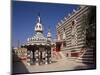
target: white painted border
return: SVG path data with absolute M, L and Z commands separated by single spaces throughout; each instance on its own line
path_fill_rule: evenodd
M 10 37 L 11 20 L 10 17 L 11 19 L 10 10 L 10 5 L 11 1 L 9 0 L 0 0 L 0 75 L 9 75 L 10 73 L 10 53 L 11 55 L 10 50 L 10 42 L 11 44 Z M 74 74 L 81 75 L 98 75 L 100 71 L 99 72 L 100 68 L 100 63 L 99 65 L 100 61 L 100 38 L 99 40 L 100 36 L 100 32 L 99 34 L 100 30 L 100 9 L 99 0 L 27 0 L 28 1 L 35 1 L 44 2 L 59 3 L 79 4 L 95 5 L 97 5 L 97 14 L 98 12 L 97 17 L 97 64 L 98 62 L 97 66 L 97 70 L 90 70 L 76 71 L 62 72 L 46 73 L 40 73 L 37 75 L 41 74 L 42 75 L 52 75 L 50 74 L 57 75 L 55 74 L 62 75 L 67 75 L 65 74 L 70 75 L 76 75 Z M 25 1 L 26 1 L 26 0 L 22 0 Z

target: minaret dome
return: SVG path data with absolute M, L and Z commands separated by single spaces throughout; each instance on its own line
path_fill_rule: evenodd
M 43 28 L 41 23 L 41 19 L 40 16 L 38 16 L 37 21 L 35 28 L 35 31 L 38 32 L 43 32 Z
M 49 28 L 47 35 L 47 38 L 51 38 L 51 33 Z

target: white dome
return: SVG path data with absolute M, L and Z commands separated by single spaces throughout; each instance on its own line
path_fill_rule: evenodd
M 38 20 L 36 24 L 35 29 L 36 32 L 41 31 L 42 33 L 43 29 L 42 24 L 39 22 L 41 21 L 40 16 L 38 16 Z
M 43 31 L 42 24 L 41 23 L 37 23 L 35 27 L 35 31 Z
M 31 38 L 27 38 L 27 41 L 31 40 L 29 39 Z
M 49 32 L 48 31 L 47 37 L 51 37 L 51 33 Z

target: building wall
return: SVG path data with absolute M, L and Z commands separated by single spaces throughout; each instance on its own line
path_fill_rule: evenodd
M 57 32 L 57 34 L 60 33 L 61 40 L 62 40 L 63 32 L 63 31 L 65 27 L 66 40 L 65 38 L 66 43 L 66 47 L 65 47 L 60 50 L 69 50 L 67 51 L 74 50 L 79 50 L 84 46 L 86 45 L 86 27 L 87 27 L 89 23 L 88 22 L 88 16 L 90 12 L 89 13 L 90 9 L 91 6 L 80 6 L 74 13 L 67 17 L 61 22 L 59 22 L 56 28 Z M 76 41 L 77 41 L 75 45 L 72 45 L 72 33 L 73 29 L 72 28 L 72 23 L 73 21 L 77 22 L 75 23 L 76 27 L 75 26 L 76 31 L 75 29 L 76 33 L 75 32 L 76 35 Z
M 26 59 L 27 59 L 27 49 L 25 48 L 18 48 L 14 50 L 16 55 L 20 58 L 18 59 L 23 59 L 21 60 Z

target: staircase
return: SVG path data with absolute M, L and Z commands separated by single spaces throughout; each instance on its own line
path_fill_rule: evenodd
M 59 53 L 62 59 L 65 59 L 67 57 L 64 55 L 65 54 L 60 51 Z
M 95 63 L 95 50 L 93 48 L 89 48 L 81 55 L 80 55 L 76 61 L 79 62 L 87 64 L 91 64 Z
M 56 60 L 57 61 L 62 59 L 66 59 L 66 57 L 63 52 L 59 51 L 61 52 L 55 52 L 57 53 L 53 54 L 52 60 Z

